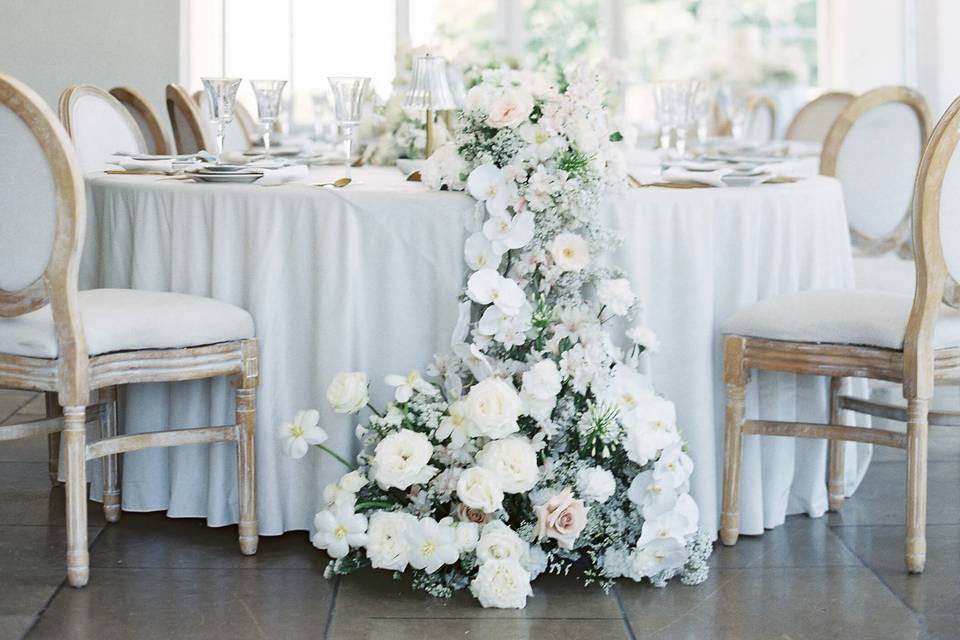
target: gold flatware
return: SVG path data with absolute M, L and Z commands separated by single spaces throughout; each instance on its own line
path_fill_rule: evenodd
M 763 184 L 789 184 L 798 182 L 803 179 L 798 177 L 784 176 L 774 176 L 764 182 Z
M 406 180 L 413 182 L 422 182 L 422 177 L 420 171 L 416 170 L 407 176 Z
M 680 189 L 712 188 L 712 185 L 690 181 L 678 181 L 674 182 L 652 182 L 654 183 L 641 184 L 640 187 L 656 187 Z
M 348 185 L 352 182 L 351 178 L 342 177 L 332 182 L 324 183 L 319 183 L 311 185 L 317 187 L 331 187 L 340 188 L 344 187 Z
M 113 175 L 170 175 L 166 172 L 157 170 L 124 170 L 105 170 L 103 173 Z

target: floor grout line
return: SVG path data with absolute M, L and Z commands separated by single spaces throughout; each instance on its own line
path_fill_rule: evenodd
M 328 616 L 325 624 L 323 637 L 326 640 L 330 637 L 330 633 L 332 628 L 332 624 L 335 613 L 335 607 L 342 578 L 342 576 L 337 576 L 333 589 L 333 592 L 331 596 L 331 601 L 328 610 Z
M 7 415 L 0 421 L 0 425 L 4 425 L 8 422 L 14 417 L 23 409 L 29 404 L 35 400 L 39 393 L 36 393 L 20 405 L 13 411 Z
M 636 636 L 634 632 L 624 605 L 619 588 L 615 586 L 613 590 L 614 591 L 614 595 L 621 613 L 623 623 L 629 640 L 636 640 Z

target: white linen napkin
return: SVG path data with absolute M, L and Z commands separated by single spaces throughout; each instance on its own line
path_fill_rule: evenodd
M 126 170 L 135 171 L 158 171 L 168 173 L 173 173 L 174 159 L 146 160 L 139 160 L 128 157 L 115 156 L 111 161 Z
M 309 172 L 308 168 L 304 165 L 292 165 L 282 168 L 269 170 L 269 169 L 264 170 L 264 175 L 255 183 L 261 186 L 274 186 L 296 181 L 306 178 Z
M 670 182 L 694 182 L 704 184 L 715 187 L 723 187 L 727 186 L 723 181 L 723 177 L 732 173 L 732 169 L 720 169 L 708 172 L 702 171 L 692 171 L 684 169 L 680 167 L 671 167 L 663 171 L 661 178 L 665 181 Z

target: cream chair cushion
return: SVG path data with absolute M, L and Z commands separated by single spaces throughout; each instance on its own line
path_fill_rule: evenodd
M 868 346 L 898 350 L 902 348 L 904 335 L 913 300 L 912 296 L 888 292 L 852 289 L 840 290 L 810 291 L 768 299 L 739 310 L 722 325 L 723 332 L 727 334 L 786 341 Z M 939 315 L 934 338 L 935 348 L 960 346 L 960 311 L 943 305 Z
M 236 306 L 212 299 L 175 293 L 118 289 L 98 289 L 79 292 L 79 304 L 89 355 L 96 355 L 118 351 L 190 347 L 250 338 L 254 337 L 254 323 L 248 312 Z M 50 305 L 17 317 L 0 319 L 0 353 L 37 358 L 56 358 L 58 354 L 51 309 Z

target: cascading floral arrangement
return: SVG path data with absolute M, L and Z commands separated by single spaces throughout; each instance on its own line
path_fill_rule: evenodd
M 674 404 L 658 395 L 636 367 L 642 351 L 656 349 L 656 337 L 642 324 L 625 331 L 630 345 L 623 349 L 610 337 L 607 322 L 615 318 L 630 320 L 638 306 L 629 282 L 617 271 L 599 266 L 596 258 L 614 244 L 617 236 L 597 221 L 600 197 L 623 181 L 623 167 L 595 74 L 585 71 L 557 79 L 534 71 L 494 70 L 470 90 L 454 141 L 436 151 L 422 171 L 423 181 L 432 188 L 466 189 L 478 202 L 466 221 L 465 261 L 469 268 L 452 353 L 435 357 L 423 378 L 418 372 L 385 378 L 395 388 L 394 401 L 381 413 L 369 404 L 366 374 L 338 373 L 325 394 L 336 412 L 351 414 L 370 406 L 372 417 L 356 428 L 361 450 L 351 471 L 323 491 L 328 508 L 316 515 L 313 543 L 332 558 L 325 575 L 346 574 L 366 566 L 413 574 L 413 585 L 439 597 L 468 587 L 484 607 L 522 608 L 531 594 L 531 581 L 544 571 L 563 574 L 579 568 L 586 584 L 597 582 L 607 590 L 616 578 L 647 579 L 660 587 L 674 576 L 691 585 L 705 580 L 711 539 L 698 530 L 699 510 L 688 492 L 692 463 L 676 425 Z M 284 449 L 293 457 L 303 456 L 311 443 L 325 449 L 317 411 L 308 411 L 280 429 Z

